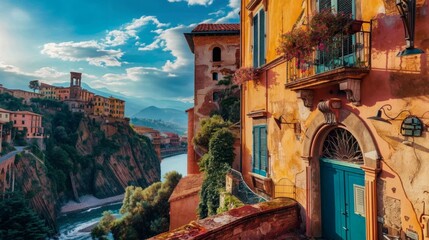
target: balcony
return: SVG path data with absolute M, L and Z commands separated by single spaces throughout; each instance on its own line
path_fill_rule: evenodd
M 346 34 L 342 33 L 335 36 L 332 41 L 318 47 L 308 59 L 304 60 L 295 58 L 287 62 L 286 73 L 286 82 L 285 87 L 298 92 L 298 97 L 312 96 L 312 90 L 330 85 L 339 84 L 340 90 L 344 90 L 347 94 L 347 99 L 356 105 L 360 105 L 360 81 L 369 73 L 371 65 L 371 32 L 372 22 L 358 21 L 363 24 L 351 34 Z M 311 101 L 304 99 L 307 107 L 311 107 Z

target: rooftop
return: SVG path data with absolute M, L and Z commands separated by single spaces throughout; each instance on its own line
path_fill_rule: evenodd
M 192 33 L 204 32 L 208 32 L 227 31 L 240 31 L 240 24 L 200 24 L 192 30 Z
M 181 179 L 177 186 L 175 188 L 169 199 L 169 202 L 173 201 L 189 196 L 190 194 L 197 193 L 201 188 L 203 180 L 203 175 L 201 174 L 191 174 Z
M 239 35 L 240 33 L 240 24 L 210 24 L 204 23 L 198 25 L 189 33 L 184 33 L 185 37 L 192 52 L 193 54 L 194 52 L 194 43 L 193 36 L 213 36 L 220 35 L 224 36 L 231 35 Z

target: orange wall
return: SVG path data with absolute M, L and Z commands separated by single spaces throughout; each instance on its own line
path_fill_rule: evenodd
M 199 197 L 198 192 L 193 193 L 193 194 L 183 198 L 175 200 L 170 202 L 170 230 L 181 226 L 187 224 L 193 220 L 198 219 L 197 212 L 197 207 L 199 203 Z

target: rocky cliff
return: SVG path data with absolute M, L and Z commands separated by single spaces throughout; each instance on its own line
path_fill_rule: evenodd
M 132 185 L 146 187 L 155 182 L 160 180 L 160 162 L 149 140 L 136 134 L 126 122 L 102 123 L 91 120 L 87 118 L 82 118 L 77 129 L 77 139 L 75 147 L 79 156 L 73 158 L 82 160 L 72 163 L 72 170 L 63 173 L 66 187 L 63 191 L 58 191 L 59 179 L 54 177 L 55 170 L 50 161 L 65 161 L 59 158 L 52 159 L 47 148 L 45 161 L 45 154 L 41 153 L 37 156 L 31 153 L 21 153 L 15 161 L 16 173 L 15 185 L 17 190 L 24 192 L 30 200 L 32 207 L 43 217 L 52 228 L 56 228 L 56 219 L 59 214 L 60 205 L 72 197 L 76 199 L 83 195 L 91 194 L 99 198 L 104 198 L 124 193 L 127 186 Z M 48 147 L 57 148 L 57 146 L 48 145 Z
M 38 214 L 44 218 L 49 226 L 53 229 L 55 229 L 57 216 L 58 198 L 52 190 L 52 185 L 50 180 L 47 175 L 47 170 L 42 160 L 31 154 L 23 153 L 16 156 L 15 163 L 15 168 L 16 183 L 15 181 L 16 190 L 21 191 L 26 194 L 30 201 L 30 205 L 35 209 Z
M 78 130 L 78 139 L 76 145 L 78 152 L 91 162 L 86 167 L 82 166 L 80 171 L 76 172 L 71 175 L 72 186 L 79 195 L 88 194 L 92 194 L 99 198 L 104 198 L 124 193 L 127 186 L 132 185 L 147 187 L 152 183 L 160 180 L 160 162 L 155 153 L 150 142 L 147 138 L 139 136 L 132 130 L 128 124 L 120 122 L 110 123 L 93 121 L 85 117 L 80 123 Z

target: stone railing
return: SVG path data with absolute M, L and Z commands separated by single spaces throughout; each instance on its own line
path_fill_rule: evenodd
M 271 201 L 259 203 L 252 205 L 248 205 L 228 211 L 222 214 L 195 221 L 181 227 L 156 236 L 150 239 L 156 240 L 165 239 L 276 239 L 287 234 L 298 230 L 300 225 L 299 207 L 297 202 L 289 198 L 279 198 Z

